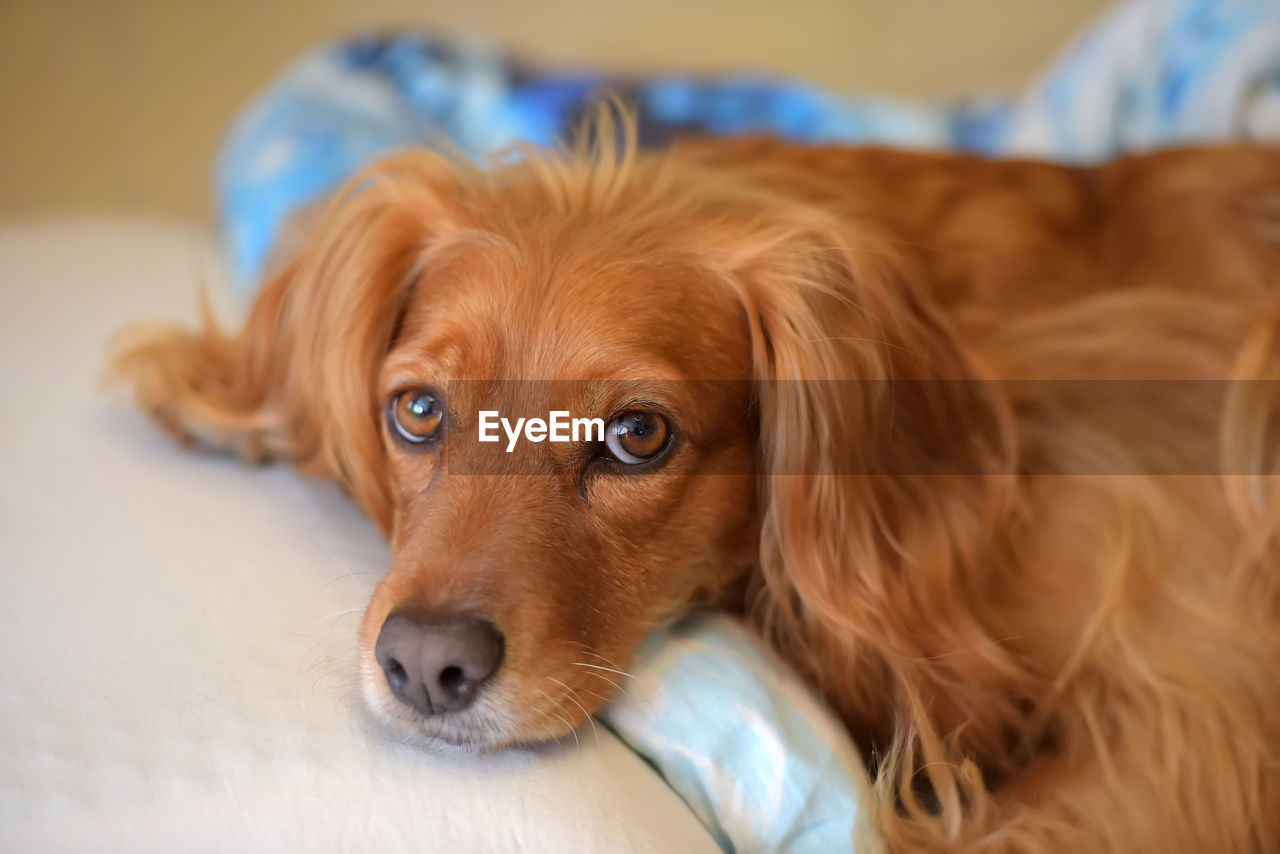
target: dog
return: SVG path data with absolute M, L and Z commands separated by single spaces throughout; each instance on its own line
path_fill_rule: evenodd
M 891 851 L 1270 851 L 1280 847 L 1280 510 L 1274 418 L 1280 349 L 1280 149 L 1242 146 L 1161 151 L 1090 168 L 856 147 L 800 147 L 766 139 L 686 140 L 646 154 L 627 141 L 629 122 L 604 115 L 574 144 L 479 169 L 422 149 L 377 161 L 311 215 L 302 240 L 284 249 L 241 331 L 154 329 L 129 335 L 113 361 L 146 412 L 180 439 L 337 481 L 391 539 L 393 562 L 369 603 L 360 636 L 360 684 L 369 709 L 402 737 L 487 751 L 560 737 L 598 707 L 650 627 L 694 606 L 739 610 L 840 715 L 864 753 L 875 783 L 866 813 Z M 555 409 L 608 422 L 603 440 L 525 443 L 519 459 L 474 438 L 481 410 L 516 414 Z

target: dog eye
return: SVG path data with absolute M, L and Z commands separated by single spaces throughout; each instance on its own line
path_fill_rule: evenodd
M 653 459 L 665 449 L 669 440 L 670 432 L 667 422 L 662 416 L 652 412 L 628 412 L 615 418 L 607 425 L 605 433 L 605 444 L 611 454 L 619 461 L 628 465 L 636 465 Z
M 421 444 L 436 438 L 443 420 L 443 408 L 434 394 L 426 389 L 409 389 L 396 395 L 390 400 L 388 409 L 389 421 L 397 435 L 408 443 Z

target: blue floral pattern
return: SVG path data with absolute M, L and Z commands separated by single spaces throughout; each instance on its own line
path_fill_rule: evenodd
M 835 94 L 801 82 L 744 74 L 705 78 L 670 75 L 632 79 L 582 72 L 537 72 L 479 43 L 441 40 L 419 33 L 359 38 L 321 48 L 302 59 L 266 90 L 237 121 L 225 144 L 218 175 L 222 220 L 239 282 L 250 289 L 285 218 L 298 206 L 327 193 L 368 159 L 395 148 L 430 144 L 444 138 L 465 153 L 479 157 L 519 140 L 550 143 L 562 137 L 596 95 L 618 93 L 638 108 L 641 144 L 657 146 L 680 134 L 769 134 L 799 143 L 874 143 L 1086 162 L 1174 143 L 1280 136 L 1280 4 L 1272 0 L 1134 0 L 1120 5 L 1067 49 L 1059 61 L 1020 98 L 980 98 L 948 104 L 921 104 Z

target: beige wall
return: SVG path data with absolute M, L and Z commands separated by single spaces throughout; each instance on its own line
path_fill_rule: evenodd
M 210 166 L 221 131 L 245 98 L 293 57 L 320 40 L 359 29 L 420 25 L 441 31 L 481 33 L 539 60 L 621 69 L 764 69 L 803 77 L 834 87 L 919 97 L 1017 88 L 1106 3 L 1101 0 L 667 0 L 625 3 L 608 0 L 111 0 L 0 0 L 0 216 L 107 209 L 207 218 Z

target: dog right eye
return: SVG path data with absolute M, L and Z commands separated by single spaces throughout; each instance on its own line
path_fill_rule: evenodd
M 428 389 L 415 388 L 399 392 L 390 399 L 388 406 L 388 420 L 395 434 L 402 440 L 411 444 L 419 445 L 436 439 L 440 432 L 444 418 L 444 410 L 435 394 Z

